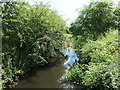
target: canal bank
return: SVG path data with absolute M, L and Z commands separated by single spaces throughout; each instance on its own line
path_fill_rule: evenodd
M 80 88 L 78 89 L 82 88 L 81 89 L 84 87 L 81 87 L 78 85 L 68 82 L 64 82 L 64 79 L 67 69 L 64 64 L 65 64 L 66 60 L 69 61 L 68 57 L 64 58 L 61 58 L 63 59 L 57 58 L 60 59 L 55 61 L 60 61 L 55 63 L 56 64 L 51 65 L 41 68 L 34 69 L 30 71 L 29 75 L 26 77 L 25 77 L 19 81 L 15 88 Z M 65 53 L 69 53 L 70 52 L 65 52 L 64 54 L 65 56 Z M 76 54 L 74 53 L 69 54 L 72 56 L 72 54 Z M 72 59 L 74 59 L 73 57 Z

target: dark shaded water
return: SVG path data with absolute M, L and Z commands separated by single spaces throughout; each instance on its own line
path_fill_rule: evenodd
M 50 67 L 43 70 L 39 70 L 34 74 L 23 80 L 21 80 L 15 88 L 61 88 L 62 86 L 61 82 L 60 84 L 60 79 L 65 72 L 64 73 L 65 69 L 63 65 L 55 65 L 57 66 Z M 32 70 L 31 72 L 33 73 Z
M 79 87 L 74 85 L 69 83 L 70 82 L 66 83 L 61 82 L 62 76 L 63 78 L 66 70 L 64 66 L 64 63 L 59 63 L 61 64 L 58 64 L 54 66 L 43 69 L 44 70 L 31 71 L 32 73 L 32 75 L 31 75 L 26 78 L 22 80 L 20 80 L 20 81 L 16 87 L 14 88 L 81 88 Z
M 65 83 L 61 82 L 61 78 L 64 77 L 65 72 L 65 68 L 64 68 L 63 64 L 59 65 L 53 67 L 47 68 L 43 70 L 39 70 L 32 75 L 22 80 L 20 80 L 20 81 L 16 87 L 14 88 L 79 88 L 79 90 L 82 90 L 82 87 L 79 87 L 72 84 L 68 82 L 69 83 Z M 31 72 L 33 73 L 32 70 Z

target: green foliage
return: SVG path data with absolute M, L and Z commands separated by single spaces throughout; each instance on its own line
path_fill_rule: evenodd
M 82 69 L 77 67 L 79 66 L 77 66 L 69 71 L 66 77 L 69 79 L 66 79 L 74 82 L 75 81 L 76 83 L 77 79 L 81 82 L 78 83 L 83 83 L 81 84 L 89 88 L 98 88 L 102 90 L 103 89 L 114 89 L 119 90 L 120 86 L 119 79 L 120 81 L 120 76 L 118 66 L 119 68 L 120 63 L 118 49 L 119 51 L 118 35 L 118 31 L 116 30 L 112 30 L 106 34 L 106 37 L 101 37 L 96 41 L 91 41 L 83 46 L 82 51 L 80 53 L 80 64 L 81 66 L 84 65 L 86 66 L 86 69 L 80 73 L 76 73 L 77 71 L 74 71 L 77 69 L 78 71 L 81 70 Z M 75 77 L 76 79 L 72 78 Z M 83 74 L 84 72 L 84 76 Z M 79 75 L 80 74 L 82 75 Z
M 81 80 L 82 82 L 83 77 L 85 74 L 84 75 L 85 67 L 87 66 L 81 65 L 75 65 L 70 69 L 72 70 L 69 70 L 66 74 L 65 80 L 68 81 L 70 81 L 78 84 L 79 83 L 80 85 Z
M 118 66 L 120 65 L 119 62 L 118 52 L 119 48 L 118 43 L 118 31 L 114 30 L 116 31 L 112 31 L 107 34 L 106 38 L 102 38 L 95 42 L 92 42 L 87 44 L 82 48 L 84 48 L 82 54 L 83 55 L 87 57 L 89 56 L 90 58 L 88 64 L 89 62 L 88 69 L 86 72 L 86 76 L 85 74 L 84 79 L 83 81 L 84 85 L 89 87 L 90 88 L 101 87 L 101 89 L 111 89 L 109 88 L 119 89 L 120 85 L 119 81 L 120 79 Z M 88 61 L 86 57 L 82 58 L 83 64 L 86 61 Z
M 68 72 L 66 75 L 66 80 L 74 82 L 76 82 L 80 83 L 86 87 L 87 87 L 90 89 L 98 89 L 103 90 L 103 89 L 107 90 L 112 89 L 119 90 L 120 88 L 120 82 L 119 84 L 120 78 L 119 70 L 118 68 L 120 64 L 119 57 L 119 48 L 118 33 L 117 29 L 119 29 L 119 23 L 120 9 L 118 8 L 114 8 L 112 3 L 106 2 L 92 2 L 87 6 L 85 6 L 83 10 L 80 10 L 79 15 L 75 22 L 72 23 L 70 29 L 73 35 L 74 42 L 77 47 L 77 48 L 81 50 L 81 52 L 78 52 L 78 53 L 80 57 L 80 65 L 76 66 L 69 71 Z M 81 71 L 81 67 L 77 67 L 82 65 L 86 66 L 84 70 L 85 71 Z M 78 73 L 77 73 L 77 70 L 82 72 Z
M 109 64 L 108 64 L 104 62 L 100 63 L 90 63 L 88 67 L 88 70 L 87 70 L 83 80 L 83 84 L 89 88 L 100 88 L 101 90 L 104 89 L 114 89 L 112 88 L 119 90 L 120 82 L 119 84 L 120 78 L 117 62 L 116 64 L 116 62 L 112 62 Z
M 89 60 L 89 58 L 86 57 L 90 57 L 90 59 L 91 61 L 95 63 L 96 62 L 104 62 L 102 61 L 107 62 L 109 62 L 109 59 L 113 59 L 113 61 L 115 57 L 118 57 L 116 56 L 118 52 L 118 31 L 116 30 L 112 30 L 114 31 L 110 31 L 106 36 L 106 38 L 102 37 L 103 38 L 96 40 L 98 41 L 91 41 L 83 46 L 81 56 L 81 62 L 83 57 L 83 60 L 86 60 L 82 62 L 84 63 L 88 58 Z M 96 60 L 98 61 L 95 61 Z
M 89 5 L 84 7 L 84 9 L 79 11 L 79 15 L 75 22 L 72 23 L 70 29 L 71 33 L 72 32 L 75 43 L 75 45 L 79 48 L 80 48 L 86 43 L 90 40 L 97 40 L 98 37 L 102 35 L 106 36 L 105 35 L 105 33 L 110 30 L 108 29 L 111 28 L 116 28 L 114 29 L 118 28 L 118 24 L 119 20 L 118 21 L 119 16 L 120 12 L 119 14 L 120 9 L 116 8 L 114 8 L 112 3 L 104 2 L 91 2 Z
M 20 75 L 24 74 L 29 71 L 32 67 L 40 66 L 45 64 L 55 62 L 50 59 L 51 58 L 59 56 L 56 54 L 62 49 L 63 43 L 65 39 L 64 35 L 66 32 L 66 24 L 64 20 L 59 16 L 57 12 L 50 9 L 49 6 L 50 5 L 45 5 L 41 3 L 32 6 L 25 2 L 7 2 L 3 4 L 2 9 L 3 16 L 2 19 L 3 29 L 2 36 L 3 46 L 2 44 L 3 54 L 3 68 L 5 72 L 4 73 L 4 83 L 5 83 L 7 87 L 14 87 L 12 86 L 13 82 L 14 82 L 18 80 L 17 76 Z

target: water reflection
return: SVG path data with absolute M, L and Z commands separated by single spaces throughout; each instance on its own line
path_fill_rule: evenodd
M 63 66 L 64 65 L 58 65 L 56 66 L 47 68 L 43 70 L 39 70 L 35 73 L 33 73 L 35 74 L 31 76 L 20 81 L 16 87 L 17 88 L 61 88 L 62 86 L 59 80 L 64 73 L 65 69 Z
M 30 72 L 34 74 L 30 76 L 29 76 L 26 78 L 22 80 L 20 80 L 20 81 L 16 87 L 14 88 L 75 88 L 74 85 L 68 82 L 67 83 L 63 82 L 62 82 L 64 78 L 64 76 L 66 72 L 65 73 L 66 68 L 67 68 L 75 62 L 75 60 L 79 60 L 73 49 L 68 49 L 64 50 L 63 54 L 69 56 L 68 60 L 64 63 L 62 59 L 61 62 L 63 63 L 59 63 L 58 65 L 52 67 L 46 68 L 42 70 L 41 69 L 36 71 L 34 71 Z
M 63 50 L 63 54 L 66 56 L 67 55 L 69 57 L 67 61 L 64 63 L 64 67 L 66 68 L 70 68 L 70 66 L 77 62 L 78 62 L 79 59 L 75 53 L 75 50 L 71 48 L 66 48 L 68 49 Z

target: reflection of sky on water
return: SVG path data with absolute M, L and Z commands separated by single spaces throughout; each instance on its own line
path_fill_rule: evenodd
M 64 63 L 64 67 L 66 68 L 70 67 L 68 66 L 71 65 L 75 63 L 75 59 L 76 60 L 78 61 L 79 59 L 75 53 L 74 49 L 70 48 L 72 49 L 65 49 L 63 52 L 64 55 L 67 56 L 65 55 L 69 56 L 68 60 Z

